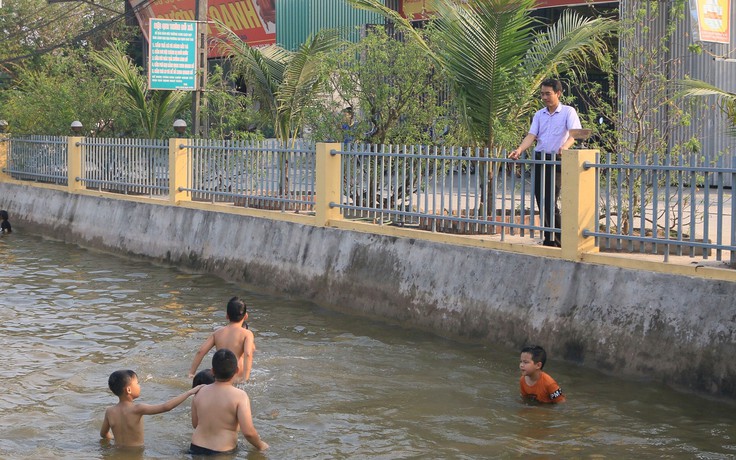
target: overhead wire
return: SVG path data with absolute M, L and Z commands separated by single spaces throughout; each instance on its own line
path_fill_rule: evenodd
M 78 4 L 62 15 L 51 18 L 42 17 L 38 18 L 36 23 L 27 24 L 23 19 L 16 21 L 20 24 L 24 25 L 18 32 L 2 37 L 0 44 L 9 42 L 18 37 L 27 36 L 30 31 L 42 29 L 64 20 L 75 13 L 77 9 L 81 8 L 82 4 Z M 39 10 L 30 13 L 30 15 L 41 15 L 50 5 L 47 6 Z
M 128 16 L 130 14 L 134 14 L 159 0 L 145 0 L 131 9 L 130 11 L 125 11 L 96 26 L 89 30 L 54 45 L 25 54 L 0 60 L 0 65 L 8 64 L 39 56 L 63 47 L 71 45 L 87 38 L 93 35 L 99 31 L 107 28 Z

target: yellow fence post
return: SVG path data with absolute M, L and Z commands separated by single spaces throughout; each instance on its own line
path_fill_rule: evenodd
M 173 204 L 183 201 L 191 201 L 191 196 L 189 192 L 180 190 L 180 188 L 188 188 L 188 173 L 187 150 L 185 146 L 188 140 L 183 138 L 169 138 L 169 201 Z
M 598 252 L 594 237 L 583 237 L 583 230 L 595 231 L 598 219 L 595 213 L 595 197 L 596 177 L 595 168 L 584 169 L 584 163 L 596 163 L 599 150 L 579 150 L 575 149 L 562 151 L 561 208 L 562 220 L 561 224 L 562 244 L 561 252 L 564 259 L 576 261 L 581 260 L 583 253 Z
M 83 176 L 83 171 L 82 167 L 83 163 L 82 158 L 83 157 L 82 144 L 84 140 L 84 137 L 70 136 L 68 139 L 67 162 L 68 160 L 67 175 L 68 182 L 67 187 L 69 192 L 74 193 L 87 188 L 81 180 Z
M 334 207 L 330 207 L 330 203 L 334 203 L 339 204 L 342 178 L 340 165 L 341 163 L 339 155 L 334 155 L 330 152 L 334 150 L 339 151 L 343 146 L 339 143 L 318 143 L 316 146 L 316 180 L 315 213 L 317 225 L 324 226 L 328 226 L 331 220 L 341 220 L 340 208 Z
M 0 133 L 0 179 L 4 181 L 10 178 L 10 174 L 9 174 L 4 171 L 8 166 L 7 161 L 9 144 L 10 140 L 10 136 L 5 133 Z

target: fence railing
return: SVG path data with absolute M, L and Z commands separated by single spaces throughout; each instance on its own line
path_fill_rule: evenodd
M 662 254 L 666 262 L 671 254 L 723 261 L 736 267 L 736 206 L 727 183 L 736 183 L 736 169 L 723 167 L 722 163 L 698 164 L 689 157 L 615 158 L 607 154 L 600 158 L 596 151 L 567 150 L 561 159 L 543 160 L 527 157 L 514 161 L 506 158 L 506 151 L 452 147 L 303 144 L 284 146 L 274 142 L 254 142 L 177 139 L 166 141 L 116 139 L 60 138 L 32 136 L 6 139 L 0 147 L 7 149 L 4 172 L 14 179 L 67 185 L 72 191 L 88 189 L 166 199 L 177 205 L 184 201 L 203 201 L 222 205 L 291 212 L 315 218 L 315 225 L 330 225 L 340 220 L 405 227 L 419 230 L 467 235 L 496 235 L 503 241 L 513 236 L 515 243 L 535 244 L 543 231 L 562 235 L 563 258 L 599 250 Z M 543 196 L 545 190 L 561 186 L 561 222 L 545 208 L 545 199 L 535 200 L 535 184 Z M 561 168 L 563 175 L 559 184 L 543 184 L 545 179 L 556 181 L 555 174 L 545 174 L 550 168 Z
M 187 150 L 188 185 L 179 190 L 191 193 L 191 199 L 196 201 L 231 202 L 241 206 L 277 210 L 312 210 L 315 197 L 315 176 L 316 164 L 314 143 L 299 142 L 294 145 L 285 146 L 276 141 L 237 141 L 189 140 L 185 143 L 178 146 Z
M 103 138 L 86 138 L 77 145 L 82 148 L 82 175 L 77 179 L 88 189 L 127 194 L 155 196 L 169 196 L 169 165 L 168 156 L 169 144 L 167 140 Z
M 506 158 L 506 150 L 491 151 L 487 149 L 452 147 L 347 145 L 338 153 L 342 158 L 343 186 L 340 207 L 345 218 L 358 219 L 416 227 L 426 230 L 462 234 L 500 234 L 502 241 L 506 234 L 533 237 L 540 231 L 560 233 L 559 222 L 550 221 L 549 227 L 544 227 L 539 215 L 544 215 L 544 201 L 540 209 L 534 199 L 535 163 L 540 163 L 543 168 L 560 168 L 560 161 L 523 159 L 515 161 Z
M 671 156 L 632 159 L 621 156 L 614 160 L 609 153 L 602 161 L 585 166 L 597 169 L 599 198 L 596 202 L 596 215 L 600 216 L 598 228 L 586 231 L 587 235 L 596 237 L 601 248 L 632 252 L 664 254 L 665 261 L 672 255 L 709 258 L 714 250 L 716 260 L 723 260 L 725 250 L 730 253 L 730 264 L 736 263 L 736 205 L 730 188 L 726 188 L 725 184 L 736 184 L 736 167 L 726 168 L 722 157 L 700 166 L 695 157 Z
M 33 135 L 17 138 L 7 138 L 8 150 L 5 172 L 15 179 L 57 184 L 62 185 L 67 185 L 68 181 L 67 167 L 68 163 L 67 148 L 67 137 Z

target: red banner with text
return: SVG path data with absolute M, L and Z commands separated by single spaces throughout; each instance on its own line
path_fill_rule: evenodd
M 276 39 L 276 21 L 275 0 L 208 0 L 208 21 L 216 20 L 222 22 L 250 46 L 256 47 L 274 44 Z M 181 20 L 195 20 L 195 0 L 159 0 L 153 3 L 148 0 L 130 0 L 131 5 L 136 12 L 139 23 L 147 39 L 148 23 L 150 18 Z M 220 57 L 216 48 L 211 47 L 208 54 L 210 58 Z M 211 21 L 208 25 L 208 36 L 212 36 L 217 32 Z

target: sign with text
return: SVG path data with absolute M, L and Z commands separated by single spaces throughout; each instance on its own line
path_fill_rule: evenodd
M 219 21 L 224 24 L 250 46 L 255 47 L 260 47 L 274 44 L 276 40 L 276 17 L 275 0 L 208 0 L 207 17 L 207 37 L 214 37 L 220 34 L 213 21 Z M 145 35 L 150 30 L 149 22 L 154 19 L 167 19 L 181 21 L 195 21 L 195 0 L 128 0 L 135 11 L 140 26 Z M 207 53 L 209 58 L 221 57 L 221 50 L 215 46 L 210 46 Z
M 732 0 L 690 0 L 691 18 L 694 37 L 698 41 L 730 44 L 730 29 L 732 10 Z
M 196 90 L 197 52 L 197 24 L 193 21 L 179 21 L 152 19 L 149 24 L 149 89 L 156 90 Z

